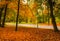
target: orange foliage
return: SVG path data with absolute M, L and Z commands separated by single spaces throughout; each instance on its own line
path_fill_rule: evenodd
M 10 24 L 10 27 L 7 23 L 6 27 L 2 28 L 0 26 L 0 40 L 3 41 L 60 41 L 60 31 L 58 32 L 54 32 L 53 30 L 47 29 L 34 28 L 30 28 L 20 27 L 19 26 L 18 31 L 15 31 L 15 26 L 11 26 Z
M 48 14 L 48 10 L 46 8 L 44 11 L 43 9 L 43 14 Z
M 20 12 L 20 15 L 25 18 L 26 17 L 31 18 L 35 17 L 32 10 L 31 9 L 27 4 L 25 6 L 22 2 L 22 0 L 20 0 L 20 10 L 19 8 Z M 2 5 L 6 5 L 4 4 L 9 3 L 8 6 L 8 8 L 15 10 L 17 12 L 18 5 L 17 1 L 10 2 L 10 3 L 7 1 L 3 1 L 1 2 L 0 3 Z M 37 3 L 33 4 L 33 8 L 36 8 L 37 4 L 35 4 Z
M 12 1 L 9 5 L 9 8 L 16 10 L 17 9 L 17 5 L 13 2 Z
M 32 11 L 30 7 L 26 4 L 27 5 L 20 4 L 20 15 L 24 17 L 33 18 L 34 16 Z
M 33 7 L 31 8 L 36 8 L 37 7 L 37 3 L 36 2 L 32 5 Z

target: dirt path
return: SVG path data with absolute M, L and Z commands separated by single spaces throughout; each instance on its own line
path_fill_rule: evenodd
M 38 28 L 49 29 L 54 29 L 52 25 L 50 24 L 51 25 L 45 24 L 38 24 Z M 18 26 L 22 27 L 33 28 L 37 28 L 37 24 L 18 24 Z M 16 26 L 16 24 L 9 23 L 5 23 L 7 24 L 5 25 Z M 60 26 L 58 24 L 57 28 L 58 26 L 58 30 L 60 30 Z

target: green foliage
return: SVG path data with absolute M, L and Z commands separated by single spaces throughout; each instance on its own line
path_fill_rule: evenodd
M 10 9 L 8 9 L 6 18 L 6 22 L 15 22 L 16 21 L 15 17 L 16 19 L 16 12 L 14 10 Z

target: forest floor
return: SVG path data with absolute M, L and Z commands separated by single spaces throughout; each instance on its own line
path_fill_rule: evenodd
M 54 30 L 48 29 L 35 28 L 23 28 L 25 27 L 21 28 L 23 27 L 18 27 L 18 31 L 15 31 L 15 26 L 5 26 L 4 28 L 0 28 L 0 41 L 60 41 L 60 32 L 54 32 Z

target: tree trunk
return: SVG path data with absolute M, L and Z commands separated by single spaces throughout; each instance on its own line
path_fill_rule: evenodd
M 4 19 L 3 17 L 2 27 L 4 27 L 5 23 L 5 22 L 7 11 L 8 4 L 6 4 L 5 8 Z
M 2 8 L 0 8 L 1 9 L 0 12 L 0 25 L 1 27 L 1 23 L 2 19 L 1 20 L 2 16 L 2 12 L 4 8 L 3 6 Z
M 56 23 L 55 18 L 53 14 L 53 4 L 52 0 L 48 0 L 49 6 L 50 4 L 50 9 L 51 13 L 50 14 L 52 20 L 53 28 L 54 26 L 54 31 L 58 31 L 58 29 Z
M 15 31 L 17 31 L 18 27 L 18 23 L 19 11 L 20 4 L 20 0 L 18 0 L 18 8 L 17 12 L 16 23 L 16 27 Z

